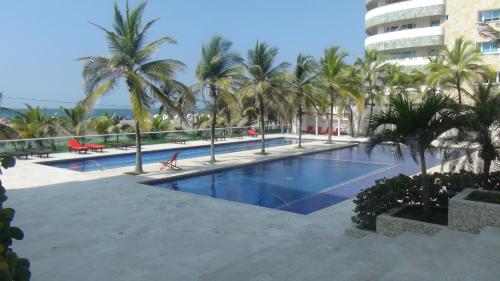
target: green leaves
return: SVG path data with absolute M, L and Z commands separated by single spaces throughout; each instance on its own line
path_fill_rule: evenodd
M 1 166 L 6 169 L 11 168 L 15 166 L 16 162 L 15 158 L 11 156 L 7 156 L 2 158 L 1 159 Z

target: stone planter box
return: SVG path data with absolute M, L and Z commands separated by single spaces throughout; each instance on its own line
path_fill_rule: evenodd
M 383 235 L 387 236 L 394 237 L 400 234 L 405 231 L 416 233 L 418 234 L 433 235 L 447 227 L 443 226 L 429 223 L 413 220 L 397 217 L 392 216 L 396 213 L 402 209 L 400 208 L 394 208 L 385 213 L 376 217 L 376 232 Z
M 473 191 L 488 193 L 495 193 L 500 194 L 500 192 L 476 190 L 472 189 L 465 189 L 465 190 L 451 199 L 449 203 L 448 224 L 451 229 L 473 233 L 479 233 L 481 228 L 487 226 L 500 227 L 500 204 L 495 204 L 475 201 L 467 200 L 467 198 Z

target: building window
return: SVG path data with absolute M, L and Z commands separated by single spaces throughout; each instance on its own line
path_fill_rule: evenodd
M 439 20 L 431 20 L 431 27 L 439 26 L 441 25 L 441 21 Z
M 478 22 L 484 22 L 499 21 L 500 19 L 500 10 L 491 10 L 487 11 L 483 11 L 479 12 Z
M 412 58 L 416 57 L 416 51 L 405 51 L 403 52 L 391 53 L 392 58 L 395 59 L 401 59 Z
M 491 42 L 482 42 L 484 43 L 479 43 L 479 50 L 483 53 L 485 54 L 489 54 L 500 53 L 500 49 L 499 48 L 495 43 Z
M 409 23 L 411 24 L 406 24 L 399 26 L 390 26 L 386 27 L 385 31 L 387 32 L 391 32 L 403 30 L 414 29 L 416 28 L 416 24 L 414 23 Z

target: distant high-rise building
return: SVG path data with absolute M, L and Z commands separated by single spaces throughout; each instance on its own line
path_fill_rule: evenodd
M 481 37 L 478 30 L 480 23 L 487 23 L 495 28 L 500 29 L 500 0 L 365 0 L 367 12 L 365 18 L 365 23 L 367 36 L 365 43 L 365 49 L 377 49 L 382 56 L 402 66 L 422 66 L 429 62 L 428 58 L 437 55 L 440 47 L 445 46 L 452 48 L 456 39 L 462 37 L 475 43 L 484 56 L 485 63 L 492 64 L 500 73 L 500 49 L 490 39 Z

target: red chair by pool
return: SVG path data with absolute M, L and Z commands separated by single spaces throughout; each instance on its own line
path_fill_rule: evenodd
M 86 146 L 82 146 L 76 139 L 69 139 L 67 145 L 68 145 L 68 149 L 70 153 L 73 151 L 80 153 L 87 153 L 90 148 Z
M 68 147 L 74 147 L 79 147 L 80 149 L 85 147 L 93 151 L 99 151 L 103 152 L 103 148 L 104 150 L 106 147 L 106 146 L 94 144 L 89 144 L 81 145 L 77 139 L 70 139 L 68 142 Z M 70 146 L 70 142 L 71 142 L 71 146 Z M 71 148 L 70 151 L 71 153 Z
M 248 136 L 253 137 L 257 137 L 258 135 L 258 134 L 255 130 L 249 129 L 247 131 Z
M 177 166 L 177 158 L 179 154 L 179 152 L 177 152 L 173 154 L 171 158 L 165 161 L 161 161 L 162 167 L 159 169 L 162 170 L 168 167 L 169 168 L 171 168 L 175 170 L 180 170 L 180 167 Z

